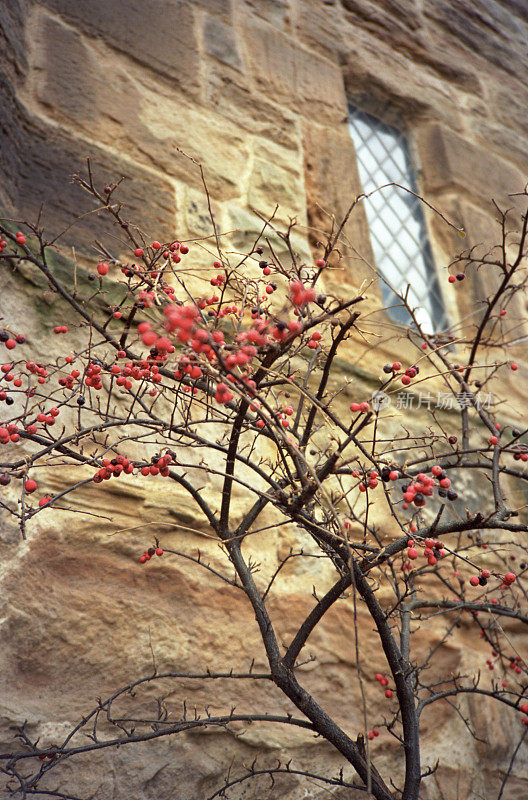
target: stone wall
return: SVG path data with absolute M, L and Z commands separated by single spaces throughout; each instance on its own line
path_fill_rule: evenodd
M 212 231 L 199 170 L 188 156 L 203 165 L 216 222 L 230 248 L 241 251 L 261 227 L 260 215 L 275 213 L 280 224 L 296 217 L 295 245 L 307 261 L 317 252 L 319 236 L 361 190 L 353 145 L 347 126 L 347 101 L 407 127 L 423 196 L 468 234 L 463 242 L 432 212 L 426 209 L 427 226 L 450 318 L 465 321 L 488 286 L 486 275 L 464 294 L 447 285 L 445 267 L 460 247 L 495 243 L 499 234 L 491 198 L 519 213 L 520 201 L 506 195 L 521 191 L 528 178 L 528 11 L 523 0 L 146 0 L 3 0 L 0 10 L 0 200 L 6 216 L 35 217 L 44 200 L 44 224 L 55 234 L 93 206 L 70 179 L 89 158 L 100 183 L 122 176 L 127 213 L 153 239 L 208 237 Z M 72 528 L 69 516 L 58 514 L 22 547 L 8 525 L 2 533 L 5 546 L 2 669 L 11 689 L 0 702 L 7 743 L 14 725 L 26 720 L 43 741 L 52 741 L 72 718 L 90 708 L 94 697 L 149 669 L 154 649 L 158 666 L 166 668 L 244 665 L 247 653 L 260 650 L 247 607 L 199 574 L 168 562 L 139 574 L 132 561 L 144 542 L 145 530 L 111 538 L 107 527 L 86 517 Z M 287 751 L 281 733 L 248 729 L 237 737 L 210 732 L 196 749 L 193 736 L 130 752 L 104 753 L 82 763 L 68 788 L 118 800 L 134 785 L 137 799 L 201 798 L 221 780 L 233 758 L 236 764 L 250 762 L 259 749 L 280 756 Z M 446 715 L 425 720 L 424 759 L 427 764 L 449 750 L 449 763 L 425 784 L 424 799 L 494 798 L 515 737 L 510 718 L 487 705 L 468 704 L 467 712 L 478 735 L 495 743 L 487 748 L 466 735 L 462 722 Z M 357 689 L 349 684 L 355 659 L 346 641 L 352 610 L 342 606 L 314 638 L 313 649 L 326 670 L 313 676 L 313 691 L 347 728 L 360 726 Z M 159 514 L 162 496 L 139 488 L 106 490 L 99 513 L 113 517 L 113 529 L 177 519 L 180 524 L 197 526 L 193 507 L 180 497 L 176 512 Z M 369 307 L 384 333 L 375 359 L 358 339 L 350 345 L 347 369 L 360 391 L 371 391 L 384 356 L 411 352 L 381 310 L 379 286 L 369 288 Z M 347 225 L 343 258 L 328 275 L 328 285 L 357 287 L 371 272 L 355 251 L 372 261 L 366 216 L 360 205 Z M 75 244 L 81 263 L 90 264 L 93 235 L 113 237 L 116 231 L 101 219 L 89 217 L 63 237 L 66 245 Z M 510 352 L 519 365 L 502 417 L 515 422 L 525 406 L 528 361 L 525 344 Z M 0 304 L 5 319 L 15 320 L 37 294 L 29 279 L 9 277 Z M 463 627 L 439 661 L 438 669 L 454 670 L 483 657 Z M 338 766 L 338 759 L 323 745 L 300 733 L 293 741 L 298 763 Z M 314 573 L 300 574 L 277 603 L 290 613 L 307 608 L 300 586 L 312 585 Z M 520 758 L 506 798 L 528 795 L 528 762 Z M 293 531 L 262 545 L 269 558 L 289 546 Z M 379 747 L 380 769 L 392 770 L 394 749 L 385 741 Z M 46 305 L 31 324 L 36 347 L 46 323 Z M 179 531 L 177 541 L 181 549 L 197 547 L 196 535 Z M 221 686 L 215 696 L 219 708 L 231 705 L 229 686 Z M 284 709 L 281 698 L 264 688 L 261 703 Z M 80 507 L 90 511 L 95 495 L 88 489 L 80 496 Z M 526 308 L 517 307 L 517 329 L 526 333 Z M 298 798 L 291 781 L 274 796 Z M 367 697 L 375 705 L 375 686 L 367 684 Z M 439 632 L 424 632 L 424 648 Z M 367 652 L 375 650 L 366 624 Z M 232 619 L 247 619 L 248 626 L 230 625 Z M 249 689 L 243 689 L 237 704 L 249 699 Z M 205 695 L 201 689 L 192 696 L 198 705 Z M 50 489 L 61 483 L 49 475 Z

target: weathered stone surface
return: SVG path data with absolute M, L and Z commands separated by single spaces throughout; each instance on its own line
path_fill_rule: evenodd
M 306 115 L 336 120 L 345 112 L 346 106 L 342 77 L 338 68 L 330 61 L 315 54 L 300 46 L 293 40 L 269 25 L 250 18 L 246 23 L 247 49 L 251 69 L 257 88 L 291 108 L 296 108 Z
M 266 96 L 253 91 L 246 82 L 234 82 L 231 76 L 222 73 L 214 66 L 207 64 L 206 96 L 208 104 L 219 114 L 238 125 L 247 134 L 253 134 L 269 140 L 278 145 L 295 149 L 300 147 L 299 125 L 295 113 L 269 100 Z
M 215 17 L 206 13 L 203 18 L 203 33 L 204 45 L 206 53 L 214 57 L 228 65 L 238 70 L 242 70 L 242 61 L 239 50 L 236 36 L 236 32 L 233 27 L 220 21 Z
M 292 152 L 263 139 L 257 139 L 253 144 L 252 168 L 249 177 L 247 198 L 249 207 L 266 215 L 272 215 L 277 204 L 276 220 L 287 220 L 290 216 L 297 217 L 299 223 L 304 224 L 306 219 L 305 212 L 305 193 L 299 153 Z
M 122 216 L 133 221 L 141 219 L 142 228 L 163 238 L 169 238 L 175 219 L 175 195 L 172 187 L 161 175 L 150 172 L 135 163 L 122 159 L 100 147 L 75 138 L 55 126 L 47 125 L 29 113 L 14 97 L 8 85 L 4 84 L 0 100 L 2 104 L 1 117 L 5 126 L 0 154 L 0 172 L 4 177 L 2 184 L 6 197 L 5 202 L 16 208 L 20 217 L 35 220 L 43 202 L 42 222 L 52 235 L 57 235 L 77 218 L 95 207 L 90 197 L 71 181 L 71 176 L 76 173 L 86 174 L 86 158 L 90 156 L 95 179 L 101 189 L 107 182 L 125 177 L 119 193 L 125 205 Z M 65 233 L 65 241 L 75 242 L 78 247 L 91 248 L 94 230 L 115 234 L 115 224 L 101 216 L 89 215 L 82 223 Z
M 527 172 L 526 7 L 524 0 L 423 0 L 155 0 L 147 4 L 139 0 L 4 0 L 0 13 L 0 59 L 4 71 L 0 86 L 0 204 L 14 217 L 34 216 L 45 199 L 44 224 L 54 233 L 94 206 L 69 180 L 90 154 L 98 184 L 126 174 L 121 194 L 128 206 L 125 215 L 140 223 L 149 237 L 210 236 L 212 230 L 199 170 L 177 147 L 203 164 L 215 217 L 231 260 L 251 246 L 264 225 L 249 207 L 268 215 L 280 201 L 280 220 L 294 214 L 302 224 L 291 237 L 301 262 L 310 263 L 331 216 L 341 217 L 360 188 L 353 148 L 345 126 L 346 91 L 357 105 L 409 129 L 421 159 L 420 190 L 469 235 L 462 241 L 431 212 L 427 219 L 440 274 L 457 250 L 484 242 L 481 254 L 497 239 L 489 197 L 521 189 Z M 152 534 L 161 532 L 169 546 L 195 554 L 199 546 L 218 567 L 223 558 L 204 536 L 195 506 L 181 492 L 167 493 L 139 483 L 95 494 L 91 485 L 78 495 L 78 515 L 41 516 L 27 544 L 20 545 L 15 526 L 1 527 L 3 595 L 0 673 L 10 686 L 0 691 L 3 751 L 13 743 L 14 726 L 28 720 L 29 732 L 47 744 L 57 740 L 77 716 L 92 708 L 96 696 L 152 669 L 152 649 L 158 668 L 246 667 L 256 653 L 256 669 L 266 665 L 253 616 L 243 598 L 197 568 L 177 560 L 161 559 L 141 572 L 135 561 Z M 257 755 L 265 763 L 294 755 L 297 764 L 335 774 L 342 764 L 330 748 L 304 733 L 263 726 L 199 735 L 96 754 L 64 765 L 64 786 L 83 797 L 152 800 L 194 800 L 214 793 L 230 768 L 241 771 Z M 462 720 L 437 704 L 423 713 L 423 764 L 433 768 L 439 757 L 445 764 L 424 781 L 423 800 L 496 798 L 519 730 L 513 716 L 482 700 L 461 707 L 483 744 L 473 741 Z M 339 603 L 305 648 L 318 659 L 302 667 L 303 681 L 353 736 L 363 727 L 352 632 L 354 622 L 351 599 Z M 379 290 L 372 285 L 360 328 L 377 336 L 375 353 L 359 333 L 348 340 L 331 390 L 343 392 L 343 403 L 370 398 L 383 360 L 414 361 L 417 349 L 380 311 Z M 48 357 L 50 319 L 61 311 L 39 282 L 24 270 L 4 278 L 0 314 L 14 326 L 33 309 L 26 331 L 35 353 Z M 178 714 L 184 697 L 200 709 L 213 698 L 214 711 L 236 706 L 285 711 L 292 708 L 271 684 L 209 685 L 182 681 L 161 687 Z M 319 560 L 293 559 L 284 570 L 271 606 L 284 642 L 311 605 L 310 591 L 327 589 L 327 573 Z M 342 260 L 325 277 L 327 288 L 347 297 L 370 272 L 352 248 L 371 261 L 367 223 L 360 206 L 346 226 Z M 488 653 L 463 620 L 449 647 L 439 646 L 428 676 L 440 680 L 458 670 L 472 674 Z M 370 673 L 379 655 L 371 624 L 360 606 L 359 617 L 369 721 L 383 719 L 389 709 Z M 483 269 L 467 277 L 463 294 L 448 286 L 444 292 L 453 321 L 475 320 L 479 302 L 494 285 Z M 298 530 L 286 527 L 259 540 L 260 581 L 292 547 L 310 547 Z M 95 234 L 115 243 L 116 228 L 90 215 L 64 239 L 87 251 Z M 499 418 L 518 422 L 527 403 L 523 368 L 508 375 L 510 393 Z M 377 767 L 397 783 L 402 779 L 394 745 L 385 736 L 374 743 Z M 513 800 L 527 795 L 526 758 L 522 749 L 502 798 Z M 439 643 L 444 629 L 434 620 L 415 634 L 419 652 Z M 212 238 L 192 246 L 190 263 L 198 272 L 213 259 Z M 388 438 L 404 434 L 409 412 L 393 407 L 393 418 L 379 427 Z M 526 335 L 526 308 L 509 304 L 507 318 L 513 336 Z M 301 780 L 281 778 L 273 791 L 284 800 L 299 800 Z M 458 513 L 477 504 L 475 487 L 465 486 Z M 269 796 L 269 780 L 247 788 L 247 800 Z M 290 263 L 285 243 L 273 232 L 269 238 L 279 258 Z M 64 476 L 49 473 L 42 482 L 56 491 L 64 485 Z M 212 478 L 202 485 L 207 498 L 219 497 L 219 482 Z M 158 690 L 151 686 L 137 700 L 137 706 L 153 703 Z M 509 346 L 508 355 L 523 364 L 526 345 Z M 234 515 L 238 519 L 244 507 L 243 492 L 236 489 Z M 505 626 L 514 644 L 524 647 L 520 630 Z M 442 411 L 441 424 L 450 431 L 455 415 Z M 415 425 L 425 425 L 414 394 Z M 87 516 L 95 506 L 111 523 Z
M 149 68 L 168 76 L 183 90 L 195 96 L 200 92 L 200 78 L 199 55 L 194 11 L 192 5 L 182 0 L 154 0 L 147 6 L 140 0 L 93 0 L 89 3 L 72 3 L 68 0 L 44 0 L 47 6 L 90 35 L 101 38 Z
M 337 230 L 358 195 L 362 192 L 353 143 L 347 125 L 342 125 L 340 129 L 329 133 L 325 127 L 312 124 L 304 124 L 303 149 L 305 160 L 305 177 L 309 202 L 308 209 L 311 243 L 316 247 L 332 229 Z M 348 281 L 357 287 L 365 277 L 371 277 L 371 271 L 356 257 L 360 253 L 368 262 L 373 263 L 369 232 L 363 203 L 358 203 L 351 213 L 341 235 L 339 249 L 344 257 L 344 262 L 334 257 L 331 264 L 337 268 L 325 277 L 325 286 L 340 285 Z M 343 270 L 343 263 L 355 265 Z
M 25 22 L 31 0 L 4 0 L 0 15 L 0 64 L 9 76 L 10 81 L 14 82 L 25 73 L 27 66 L 26 42 L 24 32 Z
M 229 237 L 233 250 L 240 254 L 248 251 L 253 245 L 256 239 L 263 230 L 264 220 L 259 219 L 256 214 L 234 204 L 230 203 L 225 206 L 223 229 L 230 232 Z M 295 229 L 291 235 L 292 246 L 300 263 L 311 263 L 312 255 L 302 225 L 297 233 Z M 265 247 L 265 238 L 269 239 L 275 253 L 282 263 L 291 264 L 291 258 L 288 250 L 283 240 L 267 226 L 262 234 L 261 244 Z M 279 225 L 279 230 L 284 228 L 284 225 Z
M 503 4 L 492 0 L 477 4 L 467 0 L 439 3 L 434 0 L 427 0 L 424 4 L 424 14 L 433 21 L 433 26 L 442 29 L 451 41 L 459 40 L 463 48 L 477 54 L 488 62 L 505 71 L 524 78 L 528 75 L 528 58 L 526 54 L 528 41 L 528 28 L 525 17 L 522 21 L 505 8 Z
M 292 22 L 298 37 L 305 44 L 314 52 L 318 53 L 337 62 L 346 55 L 347 49 L 345 42 L 345 33 L 348 26 L 345 21 L 342 5 L 339 1 L 333 2 L 326 0 L 314 0 L 310 3 L 298 3 L 293 6 L 292 13 Z
M 211 192 L 218 196 L 240 195 L 239 181 L 247 156 L 243 139 L 234 124 L 187 102 L 179 95 L 160 87 L 134 66 L 126 69 L 121 65 L 113 66 L 111 55 L 59 20 L 44 14 L 39 27 L 39 37 L 34 45 L 34 79 L 28 84 L 28 91 L 37 101 L 43 114 L 50 116 L 65 127 L 74 126 L 85 138 L 100 140 L 114 152 L 122 152 L 137 162 L 198 187 L 202 185 L 198 166 L 178 152 L 177 147 L 203 164 Z M 65 73 L 62 60 L 67 52 L 70 59 L 69 69 Z M 107 75 L 113 69 L 114 83 L 108 84 Z M 236 141 L 238 147 L 233 151 L 232 146 Z M 238 158 L 233 158 L 233 152 L 238 153 Z
M 287 0 L 243 0 L 245 13 L 253 14 L 262 18 L 279 29 L 288 28 L 288 24 L 290 20 L 291 1 Z
M 426 189 L 431 192 L 448 191 L 456 187 L 466 194 L 472 194 L 486 202 L 491 192 L 494 199 L 500 203 L 505 201 L 512 192 L 521 192 L 527 179 L 521 171 L 481 146 L 470 142 L 446 128 L 435 123 L 418 129 L 416 136 Z

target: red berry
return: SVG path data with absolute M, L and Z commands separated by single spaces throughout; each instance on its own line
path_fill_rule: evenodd
M 152 248 L 156 250 L 160 249 L 161 247 L 161 245 L 159 241 L 154 241 L 152 244 Z
M 34 492 L 37 488 L 37 482 L 33 479 L 29 479 L 25 482 L 24 486 L 27 493 L 31 493 Z
M 164 551 L 163 550 L 161 547 L 158 547 L 156 550 L 156 555 L 158 556 L 162 556 Z
M 516 363 L 512 363 L 510 368 L 511 368 L 512 371 L 516 371 L 518 369 L 518 365 Z
M 478 586 L 479 584 L 479 580 L 478 576 L 472 576 L 469 581 L 472 586 Z
M 99 275 L 103 276 L 107 274 L 109 270 L 109 266 L 108 263 L 104 262 L 100 262 L 97 266 L 97 270 L 99 274 Z
M 385 692 L 385 696 L 388 700 L 389 699 L 391 698 L 393 693 L 392 690 L 388 689 L 386 689 Z

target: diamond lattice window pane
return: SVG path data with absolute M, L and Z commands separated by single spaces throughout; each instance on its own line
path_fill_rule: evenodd
M 426 231 L 422 207 L 418 199 L 397 186 L 388 186 L 364 201 L 370 229 L 372 247 L 377 267 L 383 279 L 381 283 L 383 300 L 392 318 L 400 323 L 409 324 L 412 319 L 394 292 L 402 293 L 410 286 L 408 297 L 411 305 L 416 308 L 417 319 L 428 333 L 446 327 L 447 321 Z M 369 193 L 385 184 L 396 183 L 416 193 L 416 184 L 406 138 L 402 132 L 353 107 L 350 111 L 350 130 L 355 146 L 363 192 Z

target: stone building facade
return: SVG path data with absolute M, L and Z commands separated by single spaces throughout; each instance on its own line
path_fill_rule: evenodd
M 349 120 L 350 105 L 406 134 L 420 194 L 467 235 L 463 241 L 428 205 L 424 210 L 425 225 L 444 306 L 453 325 L 464 327 L 489 288 L 485 274 L 476 275 L 464 295 L 446 282 L 446 267 L 462 246 L 491 246 L 499 236 L 493 199 L 518 219 L 523 200 L 507 196 L 522 191 L 528 179 L 528 7 L 524 0 L 87 0 L 3 0 L 0 9 L 0 203 L 7 217 L 34 218 L 44 201 L 44 224 L 55 234 L 92 206 L 69 176 L 83 170 L 87 155 L 101 181 L 122 176 L 127 213 L 154 239 L 209 237 L 212 229 L 197 161 L 203 166 L 215 219 L 233 250 L 243 250 L 271 213 L 280 225 L 295 217 L 294 245 L 309 261 L 334 218 L 340 220 L 362 188 Z M 0 701 L 6 741 L 13 726 L 26 718 L 43 739 L 56 735 L 106 685 L 115 686 L 150 666 L 149 635 L 160 664 L 191 663 L 198 649 L 206 665 L 221 650 L 230 664 L 251 649 L 242 630 L 234 637 L 218 608 L 226 600 L 216 587 L 195 581 L 182 569 L 168 567 L 140 575 L 130 572 L 130 559 L 142 537 L 108 539 L 93 522 L 82 521 L 74 532 L 43 525 L 38 538 L 19 547 L 15 531 L 4 532 L 8 557 L 2 569 L 6 588 L 4 672 L 17 675 L 16 691 Z M 72 785 L 101 792 L 101 797 L 124 797 L 131 782 L 140 787 L 138 798 L 198 798 L 222 776 L 231 760 L 250 761 L 258 749 L 281 754 L 286 742 L 262 732 L 248 732 L 235 739 L 219 733 L 206 735 L 197 755 L 192 739 L 156 745 L 145 763 L 146 749 L 101 755 L 82 766 Z M 508 720 L 488 705 L 467 710 L 485 745 L 467 738 L 453 749 L 459 729 L 441 732 L 432 720 L 425 735 L 426 755 L 453 751 L 449 763 L 424 785 L 424 799 L 495 798 L 511 737 Z M 328 287 L 368 284 L 369 308 L 381 332 L 378 348 L 390 358 L 408 347 L 403 338 L 395 348 L 395 324 L 381 308 L 381 291 L 370 266 L 374 261 L 366 210 L 360 203 L 347 224 L 341 259 L 328 279 Z M 337 714 L 351 656 L 342 643 L 343 618 L 336 615 L 315 646 L 331 677 L 317 688 Z M 107 502 L 120 528 L 133 527 L 138 518 L 156 517 L 160 497 L 135 490 L 109 492 Z M 83 264 L 90 262 L 92 236 L 114 235 L 102 220 L 90 219 L 64 236 Z M 26 315 L 33 286 L 9 277 L 0 306 L 6 320 Z M 357 339 L 347 366 L 367 392 L 373 385 L 379 365 Z M 332 755 L 300 735 L 295 752 L 307 762 L 334 764 Z M 528 760 L 524 756 L 504 798 L 528 796 Z M 510 420 L 525 403 L 527 379 L 515 377 L 505 415 Z M 527 308 L 518 307 L 519 345 L 512 352 L 518 364 L 528 366 L 525 343 Z M 467 644 L 461 635 L 458 652 L 445 653 L 445 669 L 460 663 Z M 194 511 L 183 499 L 173 517 L 192 524 Z M 235 600 L 227 602 L 230 617 L 243 613 Z M 380 755 L 389 770 L 392 753 L 389 743 Z M 301 602 L 295 594 L 282 598 L 286 607 Z M 228 702 L 227 687 L 221 688 L 217 703 Z M 93 498 L 87 490 L 82 501 L 88 509 Z M 50 587 L 38 597 L 29 587 Z M 281 797 L 299 797 L 290 786 Z M 40 321 L 30 321 L 37 338 Z

